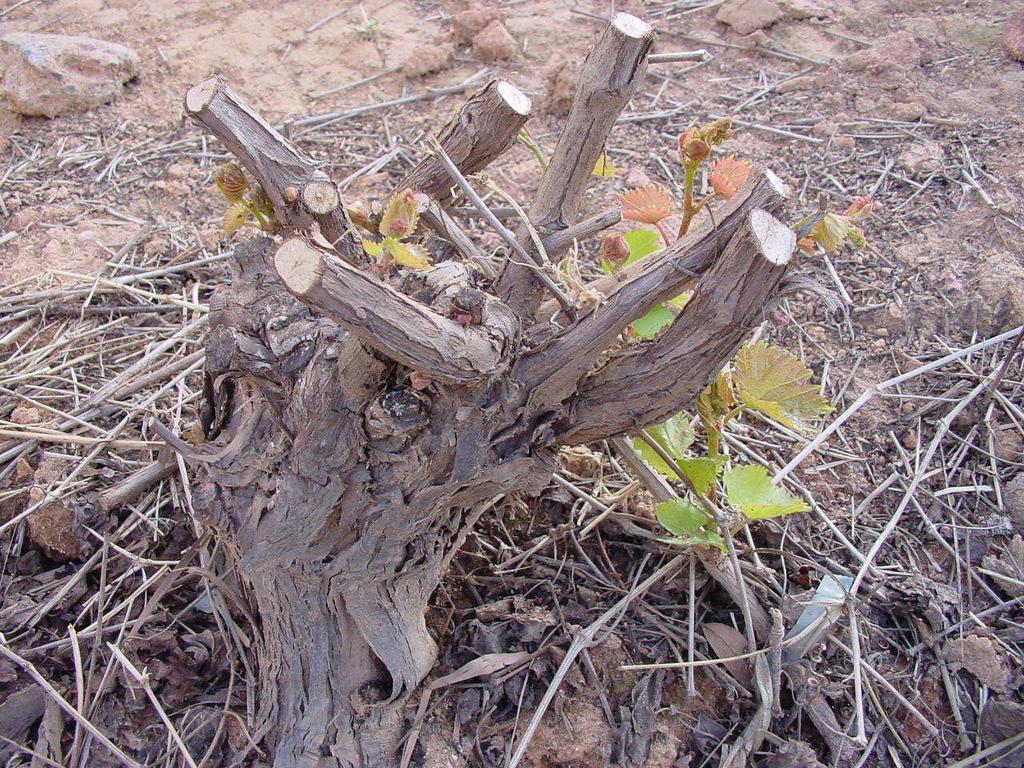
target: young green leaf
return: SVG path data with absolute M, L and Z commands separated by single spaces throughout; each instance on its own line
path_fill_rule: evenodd
M 703 509 L 686 499 L 678 498 L 659 503 L 656 507 L 655 512 L 656 519 L 663 527 L 676 536 L 683 537 L 696 533 L 709 522 L 709 517 Z
M 378 259 L 384 255 L 384 247 L 382 243 L 368 239 L 362 239 L 362 245 L 363 249 L 366 254 L 374 259 Z
M 727 498 L 732 505 L 749 519 L 769 519 L 792 513 L 805 511 L 810 508 L 804 501 L 795 497 L 782 488 L 773 485 L 765 468 L 759 465 L 744 465 L 728 471 L 724 476 L 724 483 Z
M 391 237 L 401 239 L 407 237 L 413 233 L 417 227 L 419 214 L 414 194 L 410 188 L 396 192 L 390 199 L 382 217 L 379 227 L 379 232 L 384 238 Z
M 716 547 L 725 552 L 726 548 L 723 540 L 719 533 L 712 528 L 713 523 L 704 510 L 685 499 L 675 499 L 657 504 L 656 516 L 660 524 L 674 535 L 670 538 L 662 539 L 663 542 L 684 546 L 707 545 Z
M 812 373 L 801 360 L 783 349 L 757 342 L 740 351 L 734 361 L 733 381 L 740 400 L 748 408 L 756 410 L 789 427 L 795 427 L 794 421 L 809 421 L 833 410 L 821 395 L 817 386 L 806 383 Z
M 238 200 L 228 207 L 223 216 L 221 222 L 221 229 L 226 234 L 232 234 L 246 224 L 252 216 L 248 202 L 244 200 Z
M 675 317 L 664 305 L 658 304 L 631 324 L 632 331 L 635 336 L 642 339 L 650 339 L 655 337 L 662 328 L 672 323 Z
M 683 458 L 696 436 L 685 412 L 679 412 L 664 422 L 648 429 L 647 433 L 668 455 L 677 460 Z M 634 446 L 648 464 L 659 473 L 671 480 L 680 479 L 675 469 L 666 463 L 656 451 L 644 439 L 638 438 L 634 440 Z
M 432 262 L 426 249 L 421 245 L 402 242 L 394 237 L 385 237 L 382 244 L 392 259 L 400 265 L 415 270 L 421 270 L 429 268 Z
M 623 236 L 629 248 L 629 256 L 625 264 L 627 266 L 661 249 L 661 243 L 658 233 L 653 230 L 643 229 L 635 229 L 626 232 Z
M 688 416 L 685 412 L 678 412 L 662 423 L 649 429 L 648 434 L 675 459 L 682 458 L 696 437 Z
M 703 495 L 709 492 L 714 485 L 718 475 L 727 460 L 723 455 L 714 457 L 700 457 L 676 460 L 678 465 L 697 493 Z

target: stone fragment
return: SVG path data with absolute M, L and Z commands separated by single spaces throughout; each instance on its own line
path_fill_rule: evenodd
M 509 60 L 515 58 L 519 49 L 515 40 L 501 21 L 495 20 L 473 38 L 472 45 L 474 55 L 483 62 L 493 62 L 501 60 Z
M 0 68 L 3 72 L 0 90 L 12 111 L 28 116 L 54 117 L 58 115 L 84 111 L 114 100 L 122 93 L 124 84 L 138 76 L 139 57 L 136 52 L 122 45 L 85 37 L 12 32 L 0 37 Z
M 415 46 L 403 63 L 403 74 L 408 78 L 415 78 L 447 69 L 451 63 L 454 53 L 451 44 L 427 43 L 422 43 Z
M 924 178 L 941 171 L 944 165 L 945 157 L 942 145 L 932 140 L 924 140 L 912 144 L 902 151 L 897 158 L 897 166 L 916 178 Z
M 772 0 L 729 0 L 721 6 L 716 16 L 716 20 L 725 24 L 733 29 L 737 33 L 745 35 L 768 27 L 786 17 L 780 5 Z

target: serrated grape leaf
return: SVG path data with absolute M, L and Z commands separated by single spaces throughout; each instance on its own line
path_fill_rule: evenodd
M 235 232 L 247 223 L 252 216 L 248 202 L 244 200 L 238 200 L 230 205 L 223 215 L 221 222 L 221 229 L 226 234 L 231 234 Z
M 795 497 L 782 488 L 773 485 L 765 468 L 759 465 L 744 465 L 732 469 L 724 474 L 724 484 L 727 498 L 732 505 L 749 519 L 770 519 L 797 512 L 807 511 L 809 507 L 804 501 Z
M 676 536 L 683 537 L 695 534 L 709 522 L 708 513 L 687 499 L 677 498 L 660 503 L 656 506 L 655 515 L 657 520 L 665 529 Z
M 626 232 L 623 236 L 629 248 L 629 256 L 624 265 L 627 266 L 661 249 L 661 243 L 658 233 L 652 230 L 644 229 L 635 229 Z
M 623 219 L 641 222 L 649 224 L 656 224 L 671 214 L 673 207 L 672 197 L 662 187 L 652 184 L 645 187 L 631 189 L 621 194 L 620 199 Z
M 384 252 L 384 247 L 382 243 L 368 239 L 362 239 L 362 247 L 365 253 L 369 256 L 376 259 L 380 258 Z
M 661 329 L 672 323 L 675 317 L 664 305 L 658 304 L 631 324 L 632 331 L 635 336 L 642 339 L 650 339 L 655 337 Z
M 709 172 L 708 179 L 712 187 L 719 196 L 726 200 L 731 199 L 743 186 L 746 182 L 751 169 L 749 164 L 732 156 L 719 158 L 713 163 Z
M 701 457 L 686 459 L 679 459 L 677 462 L 680 468 L 690 482 L 697 493 L 703 495 L 707 493 L 714 485 L 718 475 L 727 460 L 725 456 L 712 457 Z
M 783 349 L 757 342 L 740 351 L 734 361 L 733 384 L 741 402 L 748 408 L 759 411 L 769 417 L 789 427 L 795 427 L 794 421 L 810 421 L 832 410 L 815 385 L 806 383 L 812 373 L 801 360 Z
M 416 244 L 404 243 L 391 236 L 384 239 L 383 244 L 394 261 L 405 267 L 417 270 L 428 269 L 432 264 L 428 252 L 423 246 Z
M 379 226 L 379 232 L 383 237 L 406 238 L 414 232 L 418 223 L 419 213 L 414 193 L 409 188 L 397 192 L 391 197 L 386 207 Z
M 679 412 L 661 424 L 652 427 L 647 430 L 648 435 L 675 460 L 683 458 L 696 435 L 685 412 Z M 634 447 L 651 467 L 668 479 L 676 481 L 679 477 L 674 467 L 670 467 L 661 457 L 645 440 L 638 438 L 634 440 Z

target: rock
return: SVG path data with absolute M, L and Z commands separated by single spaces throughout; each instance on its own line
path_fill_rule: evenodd
M 37 408 L 28 405 L 20 404 L 14 408 L 10 416 L 10 420 L 16 424 L 23 425 L 36 424 L 43 421 L 43 415 Z
M 57 562 L 66 562 L 79 556 L 81 549 L 81 542 L 72 530 L 75 520 L 74 512 L 59 501 L 54 501 L 45 504 L 30 514 L 26 521 L 29 538 L 48 558 Z M 29 504 L 37 504 L 43 497 L 43 491 L 37 487 L 32 489 L 29 499 Z
M 1000 39 L 1001 44 L 1011 59 L 1020 62 L 1024 62 L 1024 10 L 1013 15 L 1005 22 Z
M 473 52 L 476 57 L 485 62 L 514 59 L 519 49 L 515 40 L 501 21 L 495 20 L 475 36 L 472 41 Z
M 778 3 L 771 0 L 728 0 L 719 10 L 715 17 L 717 21 L 724 23 L 740 34 L 746 35 L 759 30 L 764 29 L 783 19 L 786 15 Z
M 782 744 L 776 753 L 770 756 L 765 763 L 767 768 L 822 768 L 821 764 L 817 759 L 816 754 L 807 742 L 791 740 Z
M 983 304 L 983 309 L 994 317 L 995 325 L 1000 328 L 1009 328 L 1024 323 L 1024 259 L 1008 252 L 1001 252 L 988 257 L 979 267 L 978 276 L 978 294 Z
M 642 167 L 631 166 L 628 170 L 624 180 L 624 186 L 628 189 L 632 189 L 646 187 L 653 183 L 649 176 Z
M 403 74 L 408 78 L 415 78 L 443 70 L 449 67 L 455 52 L 451 45 L 438 43 L 422 43 L 414 47 L 402 65 Z
M 832 3 L 821 0 L 776 0 L 787 19 L 797 21 L 812 18 L 825 18 L 830 16 Z
M 452 15 L 452 35 L 455 41 L 460 44 L 466 44 L 471 43 L 474 37 L 495 21 L 501 21 L 503 17 L 500 9 L 490 8 L 473 8 Z
M 993 454 L 996 458 L 1006 462 L 1019 462 L 1024 455 L 1024 439 L 1013 425 L 997 425 L 992 431 Z
M 942 145 L 932 139 L 913 143 L 899 154 L 896 162 L 897 166 L 906 171 L 913 177 L 924 178 L 941 171 L 944 165 L 945 156 Z
M 899 102 L 890 104 L 887 108 L 883 105 L 883 111 L 886 117 L 896 120 L 907 122 L 914 122 L 922 118 L 926 113 L 926 108 L 924 104 L 918 101 L 910 101 L 908 102 Z
M 776 87 L 776 91 L 781 94 L 793 92 L 812 90 L 818 86 L 818 78 L 814 76 L 805 75 L 792 78 L 783 82 Z
M 85 37 L 13 32 L 0 36 L 0 60 L 4 73 L 0 87 L 11 109 L 23 115 L 53 117 L 62 114 L 87 110 L 114 100 L 121 94 L 124 84 L 138 75 L 139 55 L 125 46 Z
M 993 576 L 993 580 L 1011 597 L 1020 597 L 1024 595 L 1024 539 L 1020 535 L 1016 535 L 1007 542 L 998 544 L 993 548 L 1000 554 L 996 555 L 985 555 L 982 559 L 983 567 L 995 574 L 1000 574 L 1005 577 Z
M 0 524 L 6 523 L 24 509 L 29 495 L 29 488 L 28 483 L 34 478 L 34 471 L 25 458 L 19 458 L 15 465 L 15 469 L 11 476 L 0 482 Z
M 912 34 L 907 31 L 900 31 L 881 38 L 873 44 L 871 48 L 856 52 L 846 58 L 843 65 L 845 69 L 852 71 L 865 71 L 875 74 L 883 74 L 893 71 L 906 75 L 911 70 L 920 67 L 922 58 L 921 50 Z

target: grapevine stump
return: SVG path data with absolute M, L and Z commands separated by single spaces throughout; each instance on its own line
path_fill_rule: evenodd
M 690 234 L 617 277 L 589 286 L 602 300 L 570 314 L 546 301 L 539 273 L 578 236 L 615 223 L 617 214 L 578 222 L 585 188 L 617 117 L 643 78 L 654 31 L 642 20 L 619 13 L 599 37 L 583 68 L 572 108 L 518 241 L 533 263 L 510 259 L 497 269 L 449 215 L 453 179 L 437 154 L 426 158 L 398 186 L 418 194 L 427 224 L 448 241 L 455 256 L 426 271 L 380 275 L 369 268 L 338 189 L 327 176 L 215 77 L 189 89 L 185 112 L 221 140 L 267 193 L 282 229 L 278 238 L 257 238 L 236 248 L 231 281 L 212 297 L 206 348 L 205 444 L 186 455 L 196 475 L 193 504 L 201 524 L 217 541 L 225 581 L 236 586 L 252 626 L 259 689 L 257 738 L 277 768 L 387 768 L 397 763 L 407 699 L 430 671 L 438 651 L 424 621 L 428 600 L 478 517 L 505 493 L 539 493 L 550 479 L 558 447 L 632 433 L 687 405 L 732 356 L 774 296 L 793 251 L 793 233 L 776 219 L 786 198 L 784 188 L 769 171 L 753 173 L 743 190 Z M 479 171 L 511 145 L 530 113 L 529 99 L 509 83 L 495 81 L 470 99 L 440 135 L 440 147 L 463 174 Z M 655 304 L 691 287 L 694 295 L 668 330 L 649 342 L 624 344 L 621 334 Z M 728 589 L 729 569 L 704 552 L 704 563 Z

